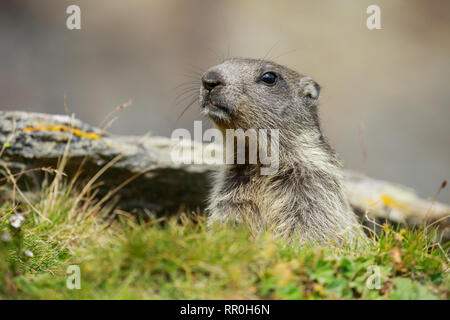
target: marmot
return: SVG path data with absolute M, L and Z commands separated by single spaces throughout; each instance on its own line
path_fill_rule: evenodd
M 249 163 L 225 165 L 216 175 L 207 210 L 209 226 L 218 221 L 248 222 L 253 231 L 259 232 L 270 229 L 283 238 L 319 243 L 341 243 L 345 240 L 354 240 L 357 234 L 362 234 L 360 226 L 346 199 L 340 163 L 334 151 L 324 137 L 320 128 L 317 107 L 320 89 L 319 85 L 311 79 L 285 67 L 270 61 L 252 59 L 233 58 L 209 69 L 202 75 L 202 85 L 200 91 L 200 102 L 202 113 L 210 117 L 216 126 L 224 133 L 226 129 L 279 129 L 279 167 L 277 172 L 271 175 L 261 175 L 259 169 L 260 163 L 254 164 Z

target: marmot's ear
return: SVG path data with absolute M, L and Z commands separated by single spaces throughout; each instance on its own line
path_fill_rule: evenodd
M 317 83 L 309 77 L 302 77 L 300 81 L 300 89 L 301 99 L 302 99 L 305 106 L 309 106 L 314 105 L 316 104 L 319 98 L 320 91 L 320 87 L 318 83 Z

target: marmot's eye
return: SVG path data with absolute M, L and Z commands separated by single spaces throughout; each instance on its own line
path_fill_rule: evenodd
M 267 84 L 271 85 L 275 83 L 277 79 L 277 75 L 271 72 L 267 72 L 262 75 L 260 80 Z

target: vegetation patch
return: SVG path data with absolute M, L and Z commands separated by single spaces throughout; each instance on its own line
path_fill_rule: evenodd
M 448 299 L 450 289 L 448 246 L 438 242 L 432 227 L 410 230 L 383 225 L 381 233 L 373 237 L 369 246 L 362 248 L 335 248 L 289 244 L 276 239 L 268 233 L 254 237 L 245 227 L 217 226 L 211 230 L 206 230 L 203 216 L 181 214 L 176 218 L 139 221 L 125 212 L 112 209 L 112 205 L 104 204 L 99 206 L 92 190 L 77 191 L 72 184 L 64 183 L 60 174 L 35 200 L 27 199 L 25 194 L 17 192 L 17 197 L 4 201 L 0 208 L 0 298 L 7 299 Z M 81 289 L 70 289 L 70 265 L 79 266 Z

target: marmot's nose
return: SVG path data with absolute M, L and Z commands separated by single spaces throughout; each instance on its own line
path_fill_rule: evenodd
M 202 83 L 204 88 L 209 91 L 216 87 L 220 85 L 223 85 L 224 83 L 220 76 L 217 72 L 213 71 L 209 71 L 205 73 L 202 78 Z

